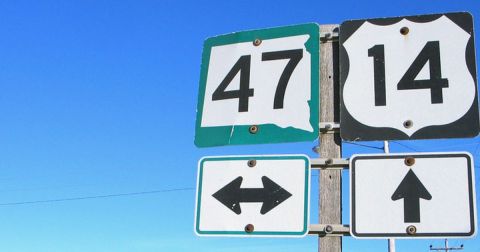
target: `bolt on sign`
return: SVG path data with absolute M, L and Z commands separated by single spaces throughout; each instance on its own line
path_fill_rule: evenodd
M 276 155 L 274 156 L 239 156 L 205 157 L 199 161 L 199 166 L 197 188 L 197 197 L 195 217 L 195 231 L 198 236 L 223 236 L 302 237 L 308 233 L 309 215 L 310 162 L 308 157 L 304 155 Z
M 319 28 L 317 24 L 305 24 L 299 25 L 239 32 L 209 38 L 205 41 L 202 60 L 196 124 L 195 144 L 200 147 L 228 145 L 307 141 L 316 139 L 318 135 L 318 113 L 319 103 L 318 99 L 319 65 Z
M 421 153 L 366 155 L 354 155 L 350 160 L 350 204 L 351 208 L 350 219 L 352 236 L 359 238 L 432 238 L 455 237 L 470 237 L 476 234 L 476 208 L 475 185 L 473 159 L 469 153 L 460 153 Z
M 441 138 L 474 137 L 479 133 L 479 123 L 473 23 L 473 17 L 468 13 L 449 13 L 442 14 L 346 21 L 340 27 L 341 125 L 341 139 L 354 141 L 359 140 L 430 139 Z

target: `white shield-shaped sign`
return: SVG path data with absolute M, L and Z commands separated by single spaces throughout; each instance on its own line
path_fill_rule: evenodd
M 446 14 L 348 21 L 343 23 L 340 30 L 341 56 L 341 137 L 347 140 L 377 140 L 473 137 L 477 135 L 479 130 L 475 58 L 472 17 L 467 13 L 452 13 Z

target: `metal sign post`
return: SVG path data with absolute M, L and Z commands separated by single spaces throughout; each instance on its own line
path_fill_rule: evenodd
M 395 243 L 395 239 L 390 238 L 389 240 L 388 238 L 388 252 L 395 252 L 395 247 L 396 249 Z M 384 141 L 384 153 L 389 154 L 390 152 L 389 143 L 388 141 Z

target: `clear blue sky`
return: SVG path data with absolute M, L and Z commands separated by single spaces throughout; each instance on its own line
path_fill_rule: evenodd
M 206 155 L 303 153 L 315 158 L 311 149 L 317 142 L 252 146 L 222 147 L 198 149 L 193 145 L 198 85 L 203 42 L 207 37 L 237 31 L 303 23 L 336 24 L 352 19 L 463 11 L 470 11 L 474 17 L 476 35 L 480 37 L 480 1 L 415 1 L 302 1 L 176 1 L 172 0 L 142 1 L 16 1 L 0 1 L 0 250 L 12 252 L 29 251 L 44 252 L 77 251 L 81 252 L 112 251 L 243 251 L 317 251 L 317 237 L 290 239 L 199 238 L 193 234 L 193 225 L 197 160 Z M 420 151 L 470 151 L 480 162 L 480 138 L 467 139 L 391 143 L 391 152 Z M 386 251 L 387 241 L 356 240 L 345 237 L 343 244 L 344 251 Z M 397 251 L 428 251 L 428 244 L 442 245 L 442 240 L 418 240 L 414 241 L 397 241 Z M 182 189 L 178 191 L 79 200 L 31 203 L 27 202 L 167 190 Z M 344 157 L 356 153 L 380 153 L 379 149 L 344 144 Z M 465 244 L 465 251 L 480 251 L 480 238 L 450 241 L 452 245 Z M 311 222 L 317 222 L 317 182 L 312 184 Z M 344 223 L 348 223 L 348 187 L 344 185 Z M 374 147 L 382 147 L 380 142 L 364 143 Z M 313 174 L 312 181 L 316 181 L 318 174 Z M 346 171 L 343 180 L 348 182 Z

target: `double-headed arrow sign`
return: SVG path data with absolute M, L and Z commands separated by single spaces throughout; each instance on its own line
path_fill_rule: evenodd
M 419 202 L 421 198 L 428 200 L 432 199 L 432 197 L 425 187 L 418 178 L 412 170 L 410 169 L 397 188 L 391 197 L 392 200 L 395 201 L 404 198 L 404 223 L 420 223 L 420 209 Z
M 241 236 L 245 237 L 258 236 L 267 237 L 276 236 L 293 237 L 304 236 L 308 233 L 309 217 L 310 162 L 309 157 L 304 155 L 257 155 L 255 156 L 230 156 L 204 157 L 199 162 L 199 166 L 197 186 L 197 199 L 195 221 L 195 232 L 199 235 L 214 236 L 218 235 L 227 236 Z
M 241 214 L 240 202 L 263 202 L 260 212 L 262 215 L 267 213 L 274 208 L 293 195 L 287 191 L 267 177 L 262 175 L 263 188 L 241 188 L 243 178 L 240 176 L 235 179 L 212 195 L 215 198 L 238 215 Z

